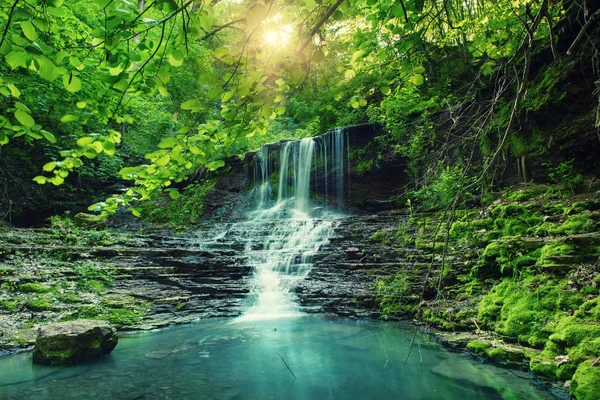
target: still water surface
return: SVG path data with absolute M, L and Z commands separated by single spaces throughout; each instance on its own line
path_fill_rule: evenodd
M 552 399 L 549 394 L 534 387 L 527 375 L 479 363 L 459 354 L 447 351 L 424 335 L 418 334 L 410 351 L 414 328 L 396 324 L 302 315 L 297 318 L 249 321 L 209 320 L 191 325 L 122 337 L 112 354 L 100 361 L 69 367 L 31 366 L 31 354 L 25 353 L 0 359 L 0 399 L 262 399 L 396 399 L 419 400 L 448 399 L 466 400 L 523 399 L 531 400 Z M 292 375 L 280 357 L 284 359 L 296 377 Z

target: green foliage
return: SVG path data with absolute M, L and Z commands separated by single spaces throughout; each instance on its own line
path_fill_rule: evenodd
M 427 185 L 422 187 L 411 194 L 417 203 L 421 204 L 424 209 L 429 210 L 439 210 L 445 208 L 453 201 L 458 199 L 464 201 L 471 198 L 471 194 L 463 189 L 472 181 L 469 177 L 465 175 L 462 167 L 458 165 L 451 167 L 447 166 L 445 167 L 440 164 L 438 168 L 437 176 Z
M 568 75 L 568 73 L 573 67 L 573 63 L 569 62 L 564 59 L 558 59 L 557 61 L 545 67 L 535 80 L 525 99 L 522 104 L 523 109 L 529 111 L 537 111 L 544 107 L 550 106 L 559 102 L 565 97 L 566 93 L 565 88 L 558 85 L 563 82 Z
M 204 200 L 212 191 L 216 184 L 216 180 L 206 180 L 201 183 L 188 185 L 180 195 L 172 195 L 168 197 L 164 196 L 155 202 L 151 202 L 141 208 L 142 218 L 148 221 L 156 223 L 168 223 L 175 227 L 180 226 L 192 225 L 198 222 L 204 216 Z M 179 192 L 170 192 L 175 193 L 179 194 Z
M 575 172 L 573 165 L 574 159 L 560 163 L 556 168 L 550 163 L 543 163 L 548 169 L 548 175 L 552 182 L 562 186 L 569 189 L 571 194 L 575 194 L 576 189 L 583 183 L 583 176 Z
M 409 306 L 413 296 L 410 291 L 410 289 L 407 271 L 401 270 L 391 277 L 378 278 L 375 285 L 376 300 L 382 311 L 382 316 L 387 317 L 400 313 L 406 309 L 406 306 Z
M 85 262 L 86 263 L 75 264 L 74 269 L 77 279 L 77 286 L 83 289 L 95 292 L 101 292 L 106 284 L 110 286 L 114 283 L 114 269 L 109 266 L 100 266 L 95 263 Z

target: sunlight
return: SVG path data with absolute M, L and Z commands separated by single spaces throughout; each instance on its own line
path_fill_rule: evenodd
M 290 40 L 292 32 L 292 25 L 281 25 L 275 29 L 266 31 L 264 35 L 264 41 L 268 44 L 274 46 L 278 45 L 283 46 L 287 44 Z
M 293 29 L 292 25 L 283 23 L 283 16 L 278 13 L 266 19 L 263 23 L 266 30 L 263 36 L 263 39 L 266 44 L 273 46 L 285 46 L 290 41 Z

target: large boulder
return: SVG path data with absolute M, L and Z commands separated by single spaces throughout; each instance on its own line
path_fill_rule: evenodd
M 117 344 L 118 340 L 116 329 L 104 321 L 90 320 L 73 321 L 49 324 L 40 328 L 33 352 L 33 363 L 57 365 L 62 364 L 70 364 L 101 357 L 111 352 Z

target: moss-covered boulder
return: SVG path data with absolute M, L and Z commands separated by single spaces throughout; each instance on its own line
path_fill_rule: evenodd
M 111 352 L 117 344 L 118 340 L 116 329 L 104 321 L 90 320 L 73 321 L 49 324 L 41 328 L 35 343 L 33 358 L 34 363 L 55 365 L 64 364 L 71 364 L 101 357 Z
M 595 400 L 600 399 L 600 361 L 597 359 L 584 362 L 579 365 L 571 383 L 571 395 L 577 400 Z
M 102 215 L 98 215 L 83 213 L 79 213 L 74 216 L 74 223 L 77 227 L 86 228 L 107 228 L 107 217 Z

